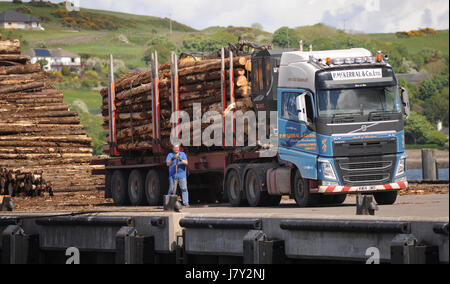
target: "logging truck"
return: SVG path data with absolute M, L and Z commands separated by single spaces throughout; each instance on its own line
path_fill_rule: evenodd
M 379 51 L 376 55 L 361 47 L 345 50 L 313 51 L 274 50 L 266 49 L 253 52 L 251 56 L 251 98 L 254 112 L 262 112 L 276 120 L 270 130 L 274 138 L 268 147 L 276 152 L 267 156 L 267 147 L 252 152 L 236 146 L 236 127 L 231 127 L 230 138 L 223 148 L 206 148 L 202 151 L 187 151 L 189 161 L 188 182 L 192 200 L 205 199 L 210 202 L 226 200 L 233 206 L 275 206 L 279 204 L 282 196 L 290 196 L 301 208 L 327 203 L 339 204 L 344 202 L 348 194 L 369 194 L 374 196 L 378 204 L 387 205 L 396 203 L 398 191 L 407 188 L 404 124 L 410 113 L 408 92 L 399 86 L 393 69 L 388 62 L 388 56 Z M 115 92 L 112 63 L 110 67 L 110 83 L 108 95 L 109 133 L 108 137 L 110 157 L 106 162 L 106 198 L 113 198 L 117 205 L 160 205 L 164 194 L 168 192 L 168 175 L 165 160 L 168 153 L 161 146 L 161 117 L 157 53 L 152 58 L 152 87 L 149 94 L 152 98 L 152 136 L 148 142 L 152 147 L 151 154 L 130 155 L 117 149 Z M 222 52 L 220 95 L 224 112 L 235 102 L 233 55 L 231 51 L 226 55 Z M 176 57 L 172 56 L 172 62 L 170 75 L 171 113 L 179 112 L 179 77 Z M 225 74 L 229 74 L 230 80 L 226 80 Z

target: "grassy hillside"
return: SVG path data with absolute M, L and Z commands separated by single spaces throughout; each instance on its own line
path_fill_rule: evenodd
M 439 31 L 435 34 L 405 38 L 401 38 L 394 34 L 349 34 L 335 28 L 321 24 L 294 28 L 282 27 L 273 34 L 260 30 L 247 27 L 210 27 L 200 31 L 177 22 L 172 22 L 172 34 L 169 30 L 170 19 L 107 11 L 83 9 L 78 13 L 67 13 L 61 5 L 45 4 L 50 7 L 37 7 L 29 3 L 15 4 L 8 2 L 0 2 L 0 11 L 15 10 L 19 8 L 29 10 L 31 16 L 42 18 L 45 31 L 12 31 L 0 29 L 3 39 L 21 39 L 23 50 L 37 47 L 62 48 L 81 55 L 88 69 L 78 74 L 65 75 L 53 74 L 58 87 L 64 90 L 65 100 L 74 109 L 79 111 L 81 119 L 93 139 L 97 153 L 101 152 L 105 132 L 101 127 L 102 121 L 100 114 L 101 99 L 98 93 L 89 89 L 105 85 L 107 72 L 107 58 L 110 53 L 114 55 L 116 71 L 119 76 L 130 69 L 148 67 L 146 60 L 151 50 L 157 50 L 160 56 L 160 62 L 164 63 L 169 59 L 170 51 L 193 51 L 212 52 L 231 42 L 236 42 L 240 38 L 262 44 L 273 44 L 275 48 L 297 48 L 300 39 L 307 45 L 312 44 L 314 50 L 337 49 L 356 47 L 364 47 L 374 52 L 381 50 L 389 54 L 391 58 L 390 62 L 398 73 L 419 73 L 425 80 L 417 84 L 410 84 L 402 80 L 401 84 L 409 89 L 412 99 L 413 108 L 417 115 L 424 115 L 430 123 L 429 128 L 433 128 L 439 118 L 448 126 L 448 79 L 449 31 Z M 445 106 L 437 111 L 435 105 Z
M 122 13 L 87 9 L 83 9 L 79 12 L 90 15 L 94 18 L 104 19 L 110 19 L 124 23 L 116 29 L 110 30 L 106 29 L 96 30 L 73 28 L 62 25 L 61 19 L 53 15 L 61 7 L 35 7 L 28 3 L 16 4 L 9 2 L 0 2 L 0 11 L 15 10 L 20 7 L 26 7 L 31 9 L 31 16 L 39 18 L 43 17 L 46 19 L 42 24 L 46 31 L 9 31 L 0 29 L 4 39 L 20 39 L 22 42 L 23 50 L 36 47 L 60 47 L 73 52 L 84 55 L 106 58 L 108 53 L 113 53 L 117 59 L 124 59 L 129 68 L 144 67 L 146 63 L 141 60 L 147 44 L 152 38 L 161 35 L 167 35 L 171 38 L 179 38 L 181 34 L 182 39 L 190 33 L 196 33 L 194 29 L 174 21 L 172 23 L 173 33 L 169 36 L 169 27 L 170 23 L 169 19 L 147 16 L 139 16 Z
M 431 47 L 435 49 L 439 50 L 445 55 L 449 56 L 449 33 L 448 29 L 443 31 L 437 31 L 437 35 L 428 35 L 425 37 L 398 38 L 393 34 L 374 34 L 366 35 L 368 38 L 382 42 L 389 42 L 393 43 L 400 44 L 407 48 L 409 52 L 414 53 L 419 52 L 425 47 Z

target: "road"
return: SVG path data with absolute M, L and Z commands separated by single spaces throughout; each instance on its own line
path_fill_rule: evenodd
M 293 201 L 284 201 L 279 207 L 269 208 L 232 208 L 225 205 L 193 207 L 182 211 L 185 213 L 192 214 L 218 215 L 237 216 L 258 216 L 263 214 L 286 215 L 298 217 L 348 217 L 356 215 L 356 197 L 349 197 L 344 205 L 315 208 L 298 208 Z M 420 195 L 400 196 L 396 204 L 391 206 L 379 206 L 379 211 L 375 212 L 377 217 L 396 218 L 432 219 L 436 218 L 449 220 L 449 194 L 434 194 L 432 195 Z
M 234 208 L 227 204 L 213 205 L 200 205 L 189 208 L 182 211 L 186 216 L 223 217 L 277 217 L 300 218 L 356 218 L 356 198 L 351 195 L 343 205 L 323 206 L 315 208 L 298 208 L 293 200 L 284 200 L 280 206 L 268 208 L 252 208 L 246 207 L 238 208 Z M 379 206 L 379 211 L 376 212 L 376 218 L 405 219 L 431 221 L 448 222 L 449 218 L 449 193 L 443 194 L 411 195 L 399 196 L 397 204 L 389 206 Z M 17 205 L 15 211 L 10 213 L 2 212 L 0 215 L 12 215 L 16 214 L 25 215 L 55 214 L 80 213 L 103 213 L 113 215 L 143 216 L 163 212 L 162 207 L 117 207 L 109 203 L 98 203 L 94 206 L 85 204 L 70 204 L 63 202 L 57 206 L 45 206 L 26 208 Z M 85 202 L 90 203 L 88 196 L 84 196 Z M 42 200 L 45 203 L 53 203 Z

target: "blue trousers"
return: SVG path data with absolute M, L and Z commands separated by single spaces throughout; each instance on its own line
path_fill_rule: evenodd
M 187 185 L 187 178 L 180 178 L 182 179 L 178 179 L 178 184 L 177 191 L 181 190 L 183 202 L 184 207 L 189 205 L 189 195 Z M 168 194 L 173 196 L 176 179 L 174 178 L 169 178 L 169 190 Z

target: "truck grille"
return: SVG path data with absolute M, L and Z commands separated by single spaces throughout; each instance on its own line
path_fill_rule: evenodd
M 347 158 L 336 158 L 336 166 L 340 179 L 345 186 L 356 186 L 375 185 L 379 185 L 391 183 L 394 174 L 396 162 L 396 155 L 388 155 L 384 156 L 355 157 Z
M 358 183 L 375 182 L 376 184 L 383 183 L 389 183 L 390 174 L 379 175 L 375 174 L 377 175 L 348 175 L 343 177 L 345 182 L 352 183 Z
M 392 166 L 392 162 L 386 161 L 378 161 L 380 162 L 375 162 L 355 163 L 344 163 L 340 164 L 341 169 L 349 171 L 353 170 L 357 171 L 368 170 L 384 170 L 389 168 Z

